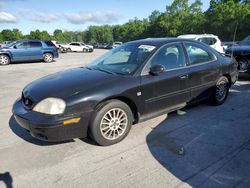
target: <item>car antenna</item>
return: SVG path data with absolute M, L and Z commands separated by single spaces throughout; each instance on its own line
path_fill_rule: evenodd
M 236 24 L 233 37 L 233 41 L 232 48 L 231 58 L 233 61 L 233 56 L 234 46 L 236 35 L 238 26 L 238 22 L 237 20 Z

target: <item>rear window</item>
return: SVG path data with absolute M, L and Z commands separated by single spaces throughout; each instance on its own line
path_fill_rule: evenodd
M 49 47 L 53 47 L 55 45 L 50 41 L 44 41 L 47 46 Z

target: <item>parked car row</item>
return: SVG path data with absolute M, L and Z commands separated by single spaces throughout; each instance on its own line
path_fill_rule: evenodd
M 61 53 L 66 52 L 92 52 L 94 51 L 94 47 L 91 45 L 86 44 L 82 42 L 72 42 L 68 44 L 66 44 L 56 41 L 51 41 L 53 42 L 55 46 L 57 46 L 58 49 Z
M 152 38 L 134 41 L 131 41 L 109 51 L 105 54 L 86 66 L 64 71 L 50 75 L 32 82 L 25 87 L 20 95 L 21 97 L 13 104 L 13 113 L 16 120 L 20 126 L 29 131 L 32 136 L 38 139 L 49 141 L 60 141 L 75 138 L 81 138 L 89 136 L 100 145 L 111 145 L 119 142 L 125 138 L 128 134 L 132 125 L 151 118 L 180 109 L 193 102 L 208 99 L 215 105 L 220 105 L 224 103 L 229 93 L 229 89 L 236 81 L 238 76 L 237 63 L 235 59 L 224 55 L 212 48 L 198 41 L 180 38 Z

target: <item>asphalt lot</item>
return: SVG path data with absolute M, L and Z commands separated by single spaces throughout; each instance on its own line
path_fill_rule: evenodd
M 133 126 L 129 135 L 125 140 L 115 145 L 107 147 L 101 147 L 96 145 L 88 139 L 77 139 L 60 143 L 49 143 L 36 140 L 21 128 L 17 124 L 12 116 L 11 109 L 15 99 L 19 97 L 24 86 L 31 81 L 51 73 L 66 69 L 83 65 L 87 63 L 104 52 L 104 50 L 97 50 L 93 53 L 76 53 L 62 54 L 54 63 L 48 64 L 38 62 L 32 63 L 13 64 L 0 67 L 0 83 L 1 87 L 0 96 L 0 187 L 10 186 L 17 187 L 94 187 L 210 187 L 250 187 L 250 78 L 245 78 L 237 82 L 230 92 L 228 99 L 224 105 L 215 107 L 205 103 L 200 103 L 186 109 L 186 114 L 181 116 L 174 113 L 156 118 Z

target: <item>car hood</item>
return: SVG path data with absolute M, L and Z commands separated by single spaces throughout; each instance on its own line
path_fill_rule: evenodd
M 226 53 L 231 54 L 233 50 L 233 54 L 236 55 L 245 55 L 250 54 L 250 46 L 244 45 L 237 45 L 239 46 L 234 46 L 227 49 L 226 48 Z
M 0 51 L 5 51 L 11 48 L 5 46 L 1 48 L 0 47 Z
M 118 76 L 96 70 L 91 70 L 84 68 L 75 68 L 65 71 L 64 71 L 49 75 L 32 82 L 25 87 L 23 91 L 23 95 L 31 99 L 36 102 L 38 102 L 48 97 L 53 97 L 65 99 L 75 94 L 86 91 L 99 86 L 100 85 L 107 84 L 117 78 Z

